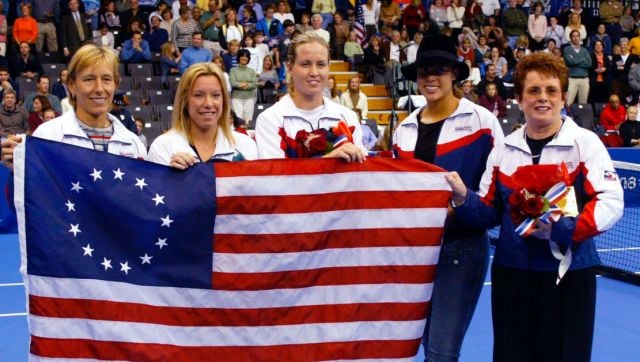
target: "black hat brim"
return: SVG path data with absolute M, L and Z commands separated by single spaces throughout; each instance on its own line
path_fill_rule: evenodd
M 459 61 L 456 57 L 449 53 L 443 51 L 439 51 L 430 51 L 419 54 L 415 62 L 401 67 L 402 75 L 408 80 L 413 81 L 417 81 L 417 69 L 438 66 L 449 66 L 454 68 L 456 72 L 456 81 L 461 81 L 467 79 L 469 76 L 469 67 L 464 63 Z

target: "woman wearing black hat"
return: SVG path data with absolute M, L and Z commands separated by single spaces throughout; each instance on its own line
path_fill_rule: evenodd
M 494 144 L 502 141 L 503 135 L 499 122 L 489 111 L 463 98 L 458 100 L 453 92 L 454 82 L 465 80 L 469 74 L 469 68 L 458 59 L 453 41 L 445 36 L 424 37 L 419 49 L 416 61 L 401 68 L 406 79 L 417 82 L 418 88 L 428 104 L 415 111 L 399 125 L 394 136 L 394 152 L 400 158 L 415 158 L 438 165 L 450 171 L 457 171 L 469 189 L 477 190 L 489 154 Z M 461 345 L 482 288 L 487 267 L 489 243 L 486 230 L 469 226 L 453 214 L 446 229 L 436 274 L 431 302 L 431 313 L 426 327 L 423 341 L 428 361 L 458 360 Z

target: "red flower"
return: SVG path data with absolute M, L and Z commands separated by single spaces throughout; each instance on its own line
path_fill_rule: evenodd
M 287 157 L 301 158 L 305 158 L 321 156 L 331 152 L 338 142 L 338 147 L 345 142 L 352 142 L 352 133 L 355 128 L 354 126 L 348 127 L 345 121 L 340 121 L 337 126 L 329 130 L 323 129 L 319 129 L 309 132 L 305 130 L 301 130 L 296 133 L 295 138 L 291 138 L 287 136 L 283 129 L 280 130 L 280 135 L 282 138 L 281 146 L 285 151 Z
M 542 195 L 548 191 L 551 187 L 559 182 L 563 182 L 567 185 L 570 185 L 570 177 L 566 165 L 562 163 L 559 165 L 553 164 L 520 166 L 511 177 L 513 184 L 518 186 L 516 188 L 524 188 L 530 193 L 540 195 Z
M 305 147 L 308 143 L 308 148 L 312 154 L 324 154 L 327 149 L 327 132 L 323 128 L 318 130 L 314 130 L 309 137 L 305 143 Z
M 531 165 L 518 167 L 516 171 L 511 177 L 511 181 L 515 185 L 514 190 L 509 197 L 510 215 L 515 225 L 519 225 L 527 218 L 538 218 L 548 209 L 549 203 L 543 196 L 551 187 L 559 182 L 563 182 L 568 186 L 570 183 L 570 177 L 565 163 L 558 165 L 553 164 L 545 165 Z
M 528 198 L 527 198 L 522 206 L 522 212 L 526 215 L 530 217 L 538 217 L 542 215 L 545 204 L 545 199 L 541 196 L 534 196 L 532 195 Z
M 295 140 L 299 143 L 304 143 L 309 136 L 309 133 L 305 130 L 301 130 L 296 133 L 296 135 Z

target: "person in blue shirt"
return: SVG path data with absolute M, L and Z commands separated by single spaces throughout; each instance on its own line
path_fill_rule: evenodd
M 149 45 L 151 52 L 159 53 L 163 44 L 168 41 L 169 37 L 167 30 L 160 28 L 161 20 L 159 16 L 153 15 L 150 20 L 151 26 L 151 30 L 143 35 L 143 39 L 147 41 Z
M 53 84 L 51 93 L 56 96 L 61 100 L 69 96 L 68 88 L 66 86 L 66 81 L 68 73 L 67 68 L 62 68 L 59 73 L 59 80 Z
M 271 39 L 276 39 L 284 33 L 283 27 L 281 22 L 273 17 L 275 10 L 275 6 L 269 4 L 266 8 L 264 12 L 264 18 L 258 21 L 256 25 L 256 31 L 262 31 L 265 37 L 271 48 L 278 44 L 274 43 L 272 47 Z
M 169 41 L 162 45 L 161 50 L 161 54 L 160 61 L 162 81 L 164 84 L 168 76 L 180 74 L 179 69 L 179 64 L 181 57 L 181 55 L 176 46 L 173 42 Z
M 119 119 L 127 129 L 137 135 L 137 126 L 134 118 L 131 112 L 125 108 L 128 103 L 128 99 L 124 93 L 117 93 L 113 95 L 112 107 L 109 113 Z
M 122 50 L 120 55 L 121 60 L 125 63 L 143 63 L 150 62 L 152 57 L 151 51 L 148 42 L 142 39 L 142 32 L 135 30 L 132 35 L 132 38 L 124 42 Z
M 197 31 L 192 34 L 192 46 L 185 48 L 182 54 L 179 64 L 179 70 L 181 74 L 187 69 L 190 65 L 202 62 L 210 62 L 212 59 L 212 54 L 210 50 L 203 48 L 203 41 L 202 32 Z
M 226 71 L 229 72 L 233 68 L 238 66 L 238 57 L 237 55 L 240 48 L 240 42 L 234 39 L 229 42 L 228 47 L 228 52 L 221 55 L 223 59 Z
M 255 0 L 247 0 L 244 4 L 239 7 L 237 12 L 238 14 L 238 19 L 241 23 L 242 22 L 244 17 L 243 11 L 245 7 L 247 7 L 251 9 L 255 12 L 255 20 L 258 21 L 265 17 L 264 16 L 263 9 L 261 4 L 256 2 Z
M 606 56 L 612 55 L 612 41 L 610 36 L 606 32 L 606 28 L 605 24 L 599 24 L 597 28 L 597 32 L 591 36 L 588 49 L 590 53 L 594 53 L 595 42 L 598 40 L 602 42 L 603 46 L 603 51 Z

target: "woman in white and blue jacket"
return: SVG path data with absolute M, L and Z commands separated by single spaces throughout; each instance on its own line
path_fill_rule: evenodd
M 404 76 L 409 80 L 416 81 L 420 92 L 426 99 L 427 105 L 415 111 L 397 127 L 394 136 L 394 153 L 401 158 L 416 158 L 439 166 L 450 171 L 457 171 L 466 185 L 473 190 L 478 190 L 480 178 L 484 171 L 487 158 L 494 145 L 502 142 L 503 134 L 498 121 L 494 115 L 486 109 L 465 99 L 457 99 L 453 92 L 453 82 L 467 79 L 469 72 L 468 66 L 458 60 L 455 47 L 448 37 L 438 36 L 424 38 L 419 48 L 416 62 L 402 68 Z M 488 263 L 489 245 L 486 228 L 474 226 L 453 214 L 448 221 L 434 282 L 430 314 L 423 339 L 427 361 L 458 360 L 463 339 L 475 309 L 484 281 Z
M 500 223 L 501 229 L 492 266 L 492 308 L 494 339 L 494 361 L 590 361 L 593 334 L 596 296 L 595 268 L 599 263 L 593 237 L 613 226 L 623 213 L 623 191 L 606 149 L 594 133 L 578 126 L 569 118 L 560 115 L 565 103 L 568 86 L 569 71 L 563 61 L 545 53 L 536 53 L 526 57 L 518 63 L 514 76 L 516 98 L 525 116 L 525 126 L 508 136 L 502 145 L 497 145 L 491 153 L 478 192 L 469 191 L 456 172 L 446 176 L 453 190 L 453 202 L 457 216 L 478 227 L 489 227 Z M 521 237 L 515 230 L 517 226 L 512 220 L 509 198 L 518 186 L 512 177 L 519 167 L 533 165 L 560 165 L 564 163 L 568 170 L 570 186 L 574 186 L 578 216 L 564 215 L 548 225 L 537 220 L 529 237 Z M 562 267 L 568 267 L 566 274 Z

